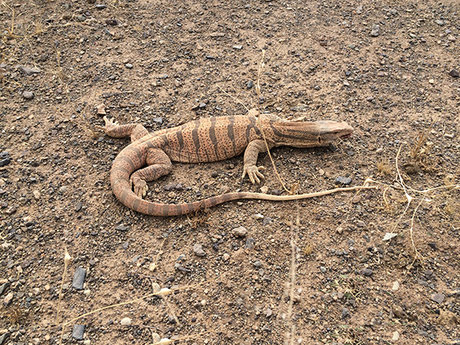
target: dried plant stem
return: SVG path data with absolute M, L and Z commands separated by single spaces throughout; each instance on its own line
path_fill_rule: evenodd
M 291 194 L 290 190 L 286 187 L 285 183 L 282 181 L 281 177 L 278 172 L 274 161 L 272 157 L 268 143 L 266 139 L 265 132 L 264 134 L 263 126 L 259 126 L 259 128 L 262 134 L 264 141 L 266 147 L 267 153 L 272 164 L 275 174 L 283 189 L 287 192 Z
M 411 225 L 409 231 L 411 243 L 412 247 L 414 251 L 414 261 L 418 259 L 423 260 L 423 256 L 419 253 L 415 244 L 413 233 L 415 218 L 416 213 L 418 209 L 421 205 L 424 200 L 422 198 L 420 201 L 414 210 L 414 211 L 411 218 Z
M 236 97 L 228 93 L 220 87 L 218 85 L 218 89 L 223 93 L 234 100 L 235 101 L 240 104 L 245 108 L 245 110 L 249 112 L 249 110 L 247 106 L 240 100 Z
M 296 222 L 291 225 L 290 239 L 291 253 L 290 267 L 289 276 L 290 280 L 289 285 L 289 298 L 287 314 L 286 318 L 287 320 L 287 330 L 285 340 L 285 345 L 294 345 L 295 325 L 292 319 L 294 298 L 295 298 L 296 274 L 297 265 L 296 262 L 296 242 L 297 230 L 300 226 L 300 210 L 297 202 L 296 213 Z
M 58 301 L 56 317 L 56 325 L 60 325 L 61 313 L 61 309 L 63 293 L 63 287 L 65 279 L 67 275 L 68 266 L 71 260 L 71 256 L 69 254 L 67 250 L 67 248 L 65 248 L 64 261 L 64 268 L 61 279 L 61 285 L 60 285 Z M 62 341 L 64 333 L 64 327 L 65 326 L 61 325 L 61 329 L 59 343 L 61 345 Z
M 265 51 L 263 48 L 262 53 L 262 57 L 261 61 L 259 65 L 257 79 L 255 88 L 256 92 L 260 99 L 261 95 L 260 78 L 263 68 L 265 67 L 264 56 L 265 58 Z

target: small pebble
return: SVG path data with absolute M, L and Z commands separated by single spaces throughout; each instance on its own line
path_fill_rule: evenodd
M 369 277 L 373 275 L 373 273 L 372 269 L 366 268 L 362 270 L 361 273 L 363 275 Z
M 225 261 L 229 260 L 230 256 L 228 253 L 224 253 L 223 256 L 223 260 Z
M 9 152 L 5 151 L 1 152 L 0 153 L 0 167 L 6 166 L 6 165 L 10 164 L 11 160 L 11 158 Z
M 96 105 L 96 110 L 98 115 L 106 115 L 105 106 L 106 105 L 102 103 L 97 106 Z
M 358 194 L 354 196 L 351 201 L 353 204 L 357 204 L 361 202 L 361 196 L 362 195 Z
M 34 198 L 37 200 L 39 200 L 41 196 L 41 195 L 40 191 L 36 190 L 34 190 L 33 193 Z
M 162 117 L 155 117 L 154 119 L 153 117 L 153 122 L 159 125 L 163 124 L 163 120 L 164 121 Z
M 349 309 L 344 307 L 343 309 L 342 307 L 342 311 L 341 315 L 342 319 L 344 319 L 350 316 L 350 314 Z
M 251 80 L 247 82 L 246 85 L 247 89 L 251 89 L 254 85 L 253 81 Z
M 194 254 L 199 257 L 204 257 L 206 254 L 203 249 L 202 245 L 197 243 L 195 245 L 194 243 L 193 250 Z
M 120 324 L 123 326 L 127 326 L 131 325 L 132 321 L 131 318 L 127 317 L 126 317 L 122 319 L 121 318 Z
M 5 282 L 7 283 L 2 283 L 4 284 L 0 285 L 0 295 L 2 295 L 6 290 L 9 285 L 9 283 Z
M 234 44 L 233 49 L 240 50 L 244 47 L 241 45 L 235 45 Z
M 30 91 L 24 91 L 22 94 L 22 95 L 25 99 L 30 100 L 34 98 L 34 93 Z
M 73 327 L 72 337 L 77 340 L 82 340 L 84 335 L 85 327 L 85 325 L 81 325 L 77 324 Z
M 260 189 L 260 190 L 262 193 L 267 194 L 269 189 L 268 188 L 267 186 L 262 186 Z
M 126 63 L 125 66 L 126 68 L 131 69 L 133 68 L 133 65 L 130 63 Z
M 441 303 L 444 301 L 445 297 L 445 295 L 441 293 L 436 293 L 431 296 L 431 300 L 432 300 L 440 304 Z
M 383 238 L 382 241 L 388 241 L 397 236 L 399 234 L 395 233 L 386 233 Z
M 460 76 L 460 72 L 458 70 L 454 69 L 452 69 L 449 73 L 450 76 L 455 78 L 459 78 Z
M 108 19 L 105 21 L 107 25 L 114 26 L 118 25 L 118 21 L 115 19 Z
M 82 290 L 83 288 L 84 283 L 86 275 L 86 269 L 85 269 L 81 267 L 77 267 L 77 268 L 75 271 L 72 284 L 72 287 L 78 290 Z
M 394 281 L 392 286 L 392 290 L 395 291 L 397 291 L 399 289 L 400 285 L 398 281 Z
M 248 249 L 253 249 L 255 245 L 255 239 L 253 238 L 247 238 L 245 245 L 245 248 Z
M 260 260 L 257 260 L 253 263 L 254 267 L 259 268 L 263 267 L 262 266 L 262 264 Z
M 17 67 L 25 74 L 28 75 L 37 74 L 41 72 L 41 69 L 37 67 L 33 67 L 23 66 L 21 65 Z
M 247 229 L 245 227 L 241 226 L 240 227 L 234 228 L 232 231 L 233 234 L 237 237 L 245 237 L 247 234 Z
M 130 227 L 123 224 L 120 224 L 116 226 L 115 229 L 115 230 L 120 231 L 129 231 L 130 229 Z
M 392 336 L 392 340 L 395 341 L 399 340 L 400 336 L 398 331 L 394 331 Z
M 336 184 L 349 185 L 350 185 L 352 181 L 353 180 L 349 177 L 340 176 L 336 178 L 335 182 Z
M 5 306 L 8 306 L 11 302 L 14 296 L 13 292 L 10 292 L 10 293 L 6 295 L 3 302 Z
M 5 333 L 1 335 L 0 338 L 0 345 L 5 344 L 6 344 L 6 341 L 9 336 L 9 333 Z
M 371 33 L 369 34 L 373 37 L 375 37 L 379 36 L 380 32 L 380 26 L 378 24 L 374 24 L 372 27 Z
M 272 316 L 273 313 L 271 309 L 269 308 L 268 307 L 265 311 L 265 315 L 267 318 L 271 316 Z
M 436 20 L 435 19 L 435 23 L 441 26 L 443 26 L 445 24 L 443 20 L 438 20 L 440 19 Z

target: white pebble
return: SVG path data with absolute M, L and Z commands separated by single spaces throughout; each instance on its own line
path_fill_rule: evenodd
M 132 322 L 131 318 L 127 317 L 123 318 L 120 322 L 121 325 L 123 326 L 127 326 L 131 325 Z

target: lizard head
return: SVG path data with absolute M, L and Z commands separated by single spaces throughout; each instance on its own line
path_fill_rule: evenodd
M 272 131 L 274 141 L 276 146 L 280 145 L 290 146 L 300 148 L 304 148 L 322 146 L 326 146 L 339 139 L 348 137 L 353 133 L 353 128 L 345 122 L 327 121 L 306 122 L 286 121 L 273 121 L 269 124 Z

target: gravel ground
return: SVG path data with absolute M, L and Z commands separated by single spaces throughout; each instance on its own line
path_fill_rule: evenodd
M 1 1 L 0 7 L 0 344 L 155 344 L 163 337 L 190 344 L 459 344 L 460 203 L 459 199 L 460 5 L 457 1 L 205 1 L 90 0 L 82 1 Z M 253 108 L 285 118 L 345 120 L 355 128 L 354 136 L 332 147 L 304 150 L 279 147 L 271 153 L 283 182 L 300 193 L 333 188 L 337 185 L 359 185 L 371 177 L 378 189 L 281 204 L 259 201 L 232 202 L 189 217 L 145 217 L 126 208 L 112 196 L 108 177 L 113 158 L 129 141 L 107 138 L 101 128 L 104 114 L 121 122 L 142 123 L 151 131 L 175 126 L 202 117 L 241 114 Z M 254 186 L 242 178 L 242 157 L 209 164 L 175 164 L 172 174 L 150 184 L 147 199 L 168 202 L 192 201 L 227 191 L 264 191 L 277 195 L 283 191 L 266 154 L 258 159 L 267 169 L 262 185 Z M 66 249 L 71 257 L 66 267 L 64 259 Z M 259 80 L 261 93 L 255 91 Z

